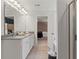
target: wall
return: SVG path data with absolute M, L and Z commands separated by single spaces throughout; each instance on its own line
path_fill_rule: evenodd
M 35 18 L 34 14 L 31 13 L 31 14 L 28 13 L 26 21 L 26 31 L 30 32 L 31 31 L 35 32 L 35 27 L 37 27 L 36 24 L 37 24 L 36 17 Z
M 25 25 L 26 21 L 25 23 L 26 17 L 22 15 L 17 15 L 19 14 L 15 15 L 14 20 L 14 25 L 15 27 L 14 28 L 15 32 L 22 31 L 26 31 L 26 26 L 25 28 L 26 24 Z
M 1 35 L 4 35 L 4 0 L 1 0 Z
M 67 0 L 57 0 L 57 13 L 58 27 L 58 59 L 69 59 L 69 45 L 68 42 L 69 44 L 68 37 L 68 13 L 67 15 L 68 9 Z
M 16 15 L 15 18 L 15 32 L 20 31 L 33 32 L 35 32 L 35 28 L 36 20 L 35 20 L 33 15 L 28 14 L 26 15 Z
M 49 49 L 48 53 L 52 55 L 50 56 L 54 56 L 53 53 L 56 52 L 57 54 L 56 53 L 57 59 L 58 59 L 58 32 L 57 29 L 58 31 L 57 26 L 58 26 L 57 23 L 57 16 L 56 12 L 57 14 L 56 10 L 54 11 L 53 11 L 49 13 L 48 26 L 48 46 L 50 50 Z M 54 43 L 52 42 L 55 42 L 55 51 L 50 52 L 52 51 L 51 50 L 52 50 L 54 49 L 50 47 L 54 47 L 53 46 Z M 52 41 L 51 42 L 51 40 L 52 40 Z M 55 41 L 53 41 L 53 40 L 54 40 Z

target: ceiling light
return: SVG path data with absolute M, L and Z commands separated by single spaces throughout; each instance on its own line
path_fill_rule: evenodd
M 28 13 L 24 10 L 25 9 L 21 7 L 20 4 L 16 3 L 18 2 L 14 0 L 6 0 L 4 1 L 10 5 L 10 6 L 14 8 L 22 14 L 26 14 Z
M 22 10 L 26 15 L 27 13 L 24 9 L 23 7 Z
M 17 7 L 20 8 L 21 8 L 20 4 L 17 4 Z
M 6 3 L 17 10 L 17 8 L 12 4 L 8 1 L 6 1 Z

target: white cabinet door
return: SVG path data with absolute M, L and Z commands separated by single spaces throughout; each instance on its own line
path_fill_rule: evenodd
M 28 54 L 30 46 L 29 45 L 29 40 L 30 39 L 26 38 L 22 40 L 22 51 L 23 55 L 22 53 L 23 57 L 22 55 L 23 59 L 25 59 Z
M 22 51 L 23 55 L 22 53 L 23 57 L 22 55 L 23 59 L 25 59 L 27 58 L 27 56 L 32 48 L 34 44 L 34 35 L 32 35 L 28 37 L 23 39 L 22 42 Z
M 22 52 L 21 54 L 21 49 L 20 40 L 0 40 L 2 41 L 1 45 L 2 43 L 2 49 L 1 54 L 2 52 L 2 58 L 0 59 L 22 59 L 21 56 Z
M 34 35 L 31 35 L 30 40 L 31 38 L 31 49 L 33 47 L 34 43 Z

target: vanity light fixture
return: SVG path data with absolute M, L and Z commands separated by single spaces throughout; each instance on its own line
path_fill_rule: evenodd
M 4 1 L 10 5 L 10 6 L 14 8 L 22 14 L 27 15 L 27 11 L 23 8 L 22 7 L 17 1 L 13 0 L 6 0 Z

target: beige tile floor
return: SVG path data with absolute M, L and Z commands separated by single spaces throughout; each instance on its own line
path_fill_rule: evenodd
M 48 59 L 48 51 L 47 47 L 48 49 L 47 45 L 47 41 L 44 37 L 43 39 L 38 40 L 38 45 L 34 47 L 33 48 L 29 54 L 27 58 L 28 59 Z

